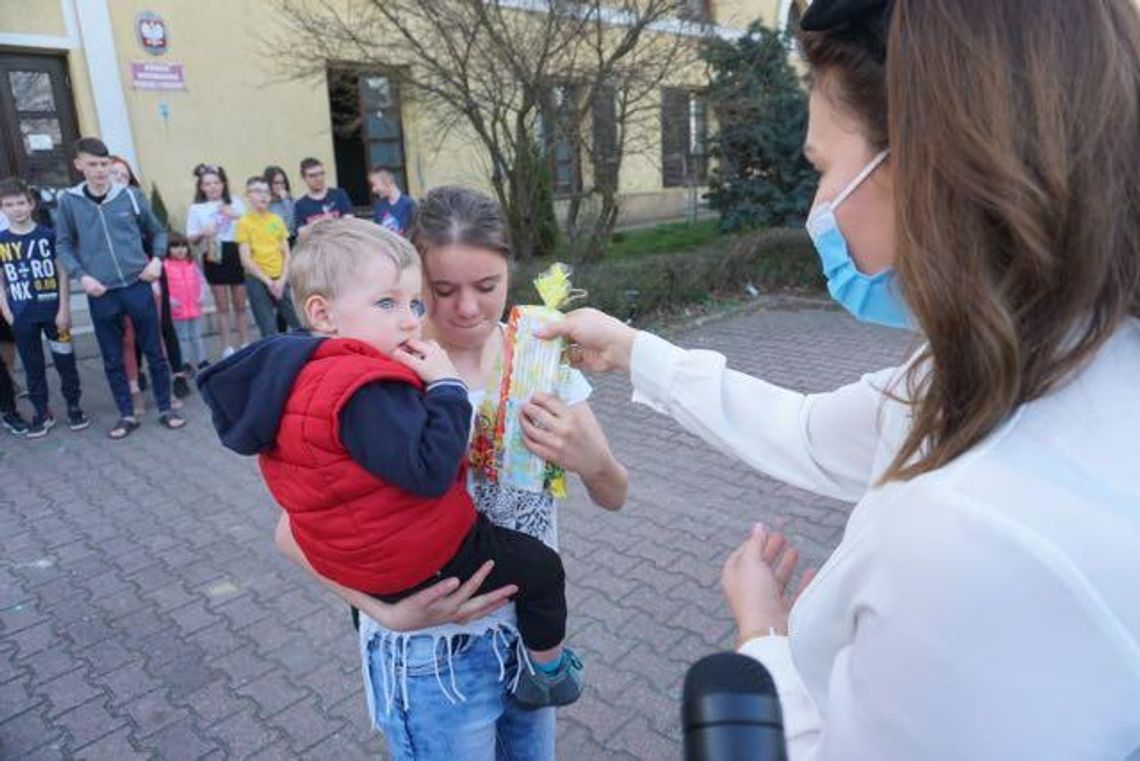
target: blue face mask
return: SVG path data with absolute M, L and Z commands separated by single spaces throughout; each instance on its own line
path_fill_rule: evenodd
M 850 255 L 847 242 L 839 228 L 834 213 L 837 208 L 887 157 L 889 151 L 882 151 L 831 201 L 822 203 L 814 209 L 807 221 L 807 230 L 820 257 L 829 292 L 833 298 L 859 320 L 902 329 L 913 329 L 914 323 L 899 291 L 894 271 L 890 268 L 870 276 L 859 271 Z

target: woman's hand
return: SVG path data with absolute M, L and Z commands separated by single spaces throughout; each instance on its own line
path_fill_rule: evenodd
M 638 332 L 619 320 L 593 308 L 584 308 L 568 313 L 564 319 L 538 332 L 538 337 L 544 339 L 566 337 L 571 343 L 571 360 L 574 365 L 592 372 L 629 371 L 633 345 Z
M 592 500 L 606 509 L 615 510 L 624 505 L 628 481 L 627 471 L 613 456 L 603 431 L 588 405 L 584 403 L 570 407 L 558 398 L 548 394 L 536 393 L 522 409 L 520 418 L 524 437 L 524 445 L 534 454 L 580 476 L 588 489 Z
M 815 569 L 806 570 L 795 592 L 789 595 L 787 587 L 798 560 L 798 552 L 788 544 L 781 533 L 769 531 L 758 523 L 752 533 L 727 559 L 722 572 L 721 583 L 724 594 L 737 625 L 740 644 L 756 637 L 772 634 L 786 635 L 788 631 L 788 617 L 790 609 L 799 595 L 815 575 Z

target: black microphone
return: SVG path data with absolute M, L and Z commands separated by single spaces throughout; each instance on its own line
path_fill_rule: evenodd
M 781 708 L 772 677 L 761 663 L 754 659 L 735 653 L 718 653 L 706 657 L 691 666 L 685 677 L 681 713 L 684 738 L 684 760 L 689 761 L 786 761 L 787 756 Z

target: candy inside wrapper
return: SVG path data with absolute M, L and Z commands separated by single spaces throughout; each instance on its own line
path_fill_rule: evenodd
M 581 294 L 571 289 L 569 268 L 562 264 L 555 264 L 535 279 L 534 283 L 544 305 L 515 306 L 511 311 L 504 340 L 502 377 L 495 420 L 493 450 L 480 464 L 489 481 L 498 481 L 517 488 L 537 492 L 548 491 L 556 497 L 566 496 L 566 478 L 562 469 L 533 454 L 525 448 L 521 420 L 521 409 L 536 392 L 558 395 L 570 372 L 564 339 L 540 340 L 534 336 L 539 329 L 564 318 L 559 309 Z

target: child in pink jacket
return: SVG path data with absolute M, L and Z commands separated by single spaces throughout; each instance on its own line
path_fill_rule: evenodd
M 202 315 L 202 302 L 205 294 L 204 277 L 191 256 L 189 244 L 184 236 L 171 232 L 169 239 L 169 253 L 164 262 L 170 297 L 172 319 L 184 360 L 199 370 L 208 365 L 204 348 L 201 329 Z

